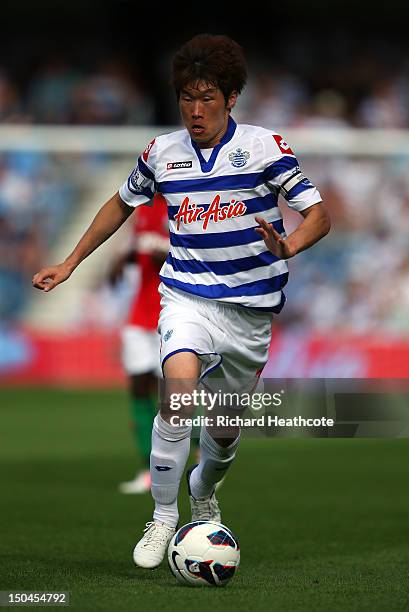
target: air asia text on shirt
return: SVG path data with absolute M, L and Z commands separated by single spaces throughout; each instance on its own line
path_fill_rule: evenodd
M 241 216 L 246 212 L 247 208 L 243 202 L 231 199 L 229 204 L 224 205 L 220 205 L 221 196 L 217 193 L 206 211 L 203 206 L 197 206 L 196 203 L 190 201 L 188 196 L 184 199 L 177 212 L 174 216 L 175 221 L 177 221 L 177 229 L 179 230 L 181 222 L 186 225 L 201 220 L 203 221 L 202 229 L 206 230 L 211 219 L 215 222 L 221 221 L 235 217 Z

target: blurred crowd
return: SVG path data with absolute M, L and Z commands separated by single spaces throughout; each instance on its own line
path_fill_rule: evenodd
M 332 219 L 332 229 L 329 236 L 310 250 L 300 254 L 290 262 L 290 279 L 286 292 L 288 299 L 280 323 L 325 332 L 332 330 L 374 334 L 384 331 L 398 334 L 409 331 L 409 198 L 408 155 L 396 158 L 343 158 L 323 159 L 306 157 L 303 166 L 307 175 L 313 177 L 330 211 Z M 286 231 L 290 233 L 299 221 L 299 216 L 283 207 Z
M 401 45 L 396 48 L 377 42 L 373 49 L 357 52 L 345 47 L 347 41 L 333 42 L 332 53 L 323 54 L 322 49 L 310 41 L 306 44 L 300 40 L 287 48 L 278 59 L 267 58 L 249 51 L 249 82 L 238 102 L 239 120 L 270 128 L 285 127 L 340 127 L 349 126 L 375 128 L 409 128 L 409 49 Z M 99 125 L 133 125 L 174 124 L 178 119 L 177 109 L 168 82 L 170 64 L 148 79 L 126 57 L 113 55 L 93 62 L 85 70 L 60 54 L 39 63 L 26 79 L 18 79 L 0 63 L 0 123 L 15 123 Z M 163 80 L 161 96 L 154 97 L 152 80 Z
M 331 212 L 333 227 L 331 235 L 313 249 L 290 261 L 292 275 L 287 290 L 288 302 L 280 318 L 281 324 L 326 331 L 331 329 L 368 332 L 409 330 L 409 180 L 407 170 L 408 159 L 404 155 L 392 158 L 303 158 L 305 173 L 317 184 Z M 409 54 L 403 52 L 393 61 L 365 54 L 336 67 L 324 63 L 312 72 L 305 57 L 305 66 L 298 71 L 290 69 L 291 61 L 272 64 L 254 56 L 250 57 L 250 80 L 235 113 L 236 120 L 282 131 L 289 127 L 336 128 L 348 127 L 387 128 L 409 128 Z M 0 152 L 0 321 L 15 321 L 21 318 L 29 291 L 31 274 L 47 259 L 46 254 L 56 241 L 85 188 L 88 158 L 65 155 Z M 128 64 L 112 56 L 85 73 L 62 58 L 55 58 L 42 64 L 23 85 L 15 81 L 12 74 L 0 66 L 0 124 L 151 125 L 158 121 L 154 97 L 150 89 Z M 124 315 L 122 299 L 111 299 L 116 287 L 108 285 L 99 289 L 121 314 L 110 319 L 113 326 Z M 299 222 L 299 217 L 285 209 L 287 233 Z M 173 108 L 163 122 L 174 124 L 177 116 Z
M 96 65 L 93 71 L 83 72 L 63 58 L 56 57 L 40 65 L 36 72 L 23 87 L 18 85 L 7 71 L 0 66 L 0 122 L 5 123 L 103 125 L 154 124 L 154 106 L 148 91 L 141 86 L 135 73 L 130 70 L 126 62 L 111 57 Z
M 364 55 L 339 66 L 324 66 L 317 62 L 318 69 L 311 71 L 307 69 L 294 72 L 285 65 L 266 66 L 263 70 L 262 64 L 256 62 L 250 73 L 252 77 L 240 101 L 241 121 L 276 129 L 280 126 L 295 128 L 337 128 L 348 127 L 390 129 L 409 128 L 409 52 L 392 65 L 388 61 L 383 62 L 374 57 Z
M 101 161 L 92 156 L 88 157 L 24 151 L 0 153 L 0 322 L 20 320 L 26 300 L 31 294 L 31 279 L 34 272 L 47 261 L 48 253 L 61 235 L 81 196 L 87 188 L 87 176 L 93 166 Z

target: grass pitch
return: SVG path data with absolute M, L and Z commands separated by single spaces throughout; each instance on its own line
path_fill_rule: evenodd
M 87 392 L 4 389 L 0 391 L 1 439 L 1 464 L 0 591 L 70 591 L 71 609 L 123 611 L 138 610 L 252 611 L 409 610 L 409 440 L 309 439 L 244 440 L 228 479 L 219 494 L 224 521 L 239 537 L 242 553 L 240 572 L 225 589 L 195 589 L 178 585 L 165 564 L 152 572 L 133 567 L 132 551 L 144 525 L 151 518 L 152 504 L 150 496 L 123 496 L 117 492 L 117 483 L 132 476 L 137 466 L 128 427 L 127 400 L 125 392 Z M 185 482 L 180 493 L 181 524 L 190 520 Z

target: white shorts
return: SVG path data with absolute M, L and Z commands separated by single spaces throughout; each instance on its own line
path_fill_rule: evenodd
M 202 365 L 200 380 L 207 386 L 216 391 L 219 387 L 217 381 L 223 379 L 225 386 L 244 391 L 251 389 L 255 384 L 267 360 L 271 336 L 272 314 L 249 310 L 237 305 L 197 297 L 177 289 L 171 288 L 162 283 L 159 288 L 162 309 L 160 314 L 158 330 L 161 336 L 161 359 L 162 367 L 167 358 L 178 352 L 189 351 L 194 353 L 200 358 Z
M 128 325 L 123 328 L 121 333 L 122 339 L 122 361 L 124 369 L 129 376 L 152 372 L 159 377 L 163 376 L 160 364 L 160 337 L 156 330 L 152 331 L 141 327 Z

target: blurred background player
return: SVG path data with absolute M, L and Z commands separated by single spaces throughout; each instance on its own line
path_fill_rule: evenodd
M 129 379 L 131 422 L 134 439 L 142 461 L 143 465 L 132 480 L 120 483 L 119 490 L 126 494 L 139 494 L 150 490 L 151 480 L 149 466 L 152 427 L 157 405 L 157 385 L 161 372 L 159 353 L 160 347 L 160 340 L 157 330 L 158 319 L 160 310 L 160 296 L 158 292 L 159 278 L 159 271 L 169 251 L 168 226 L 168 219 L 166 203 L 163 197 L 155 195 L 153 207 L 141 207 L 137 214 L 133 228 L 133 249 L 115 265 L 114 274 L 120 274 L 125 263 L 132 261 L 140 266 L 140 285 L 131 304 L 127 322 L 122 331 L 122 362 Z

